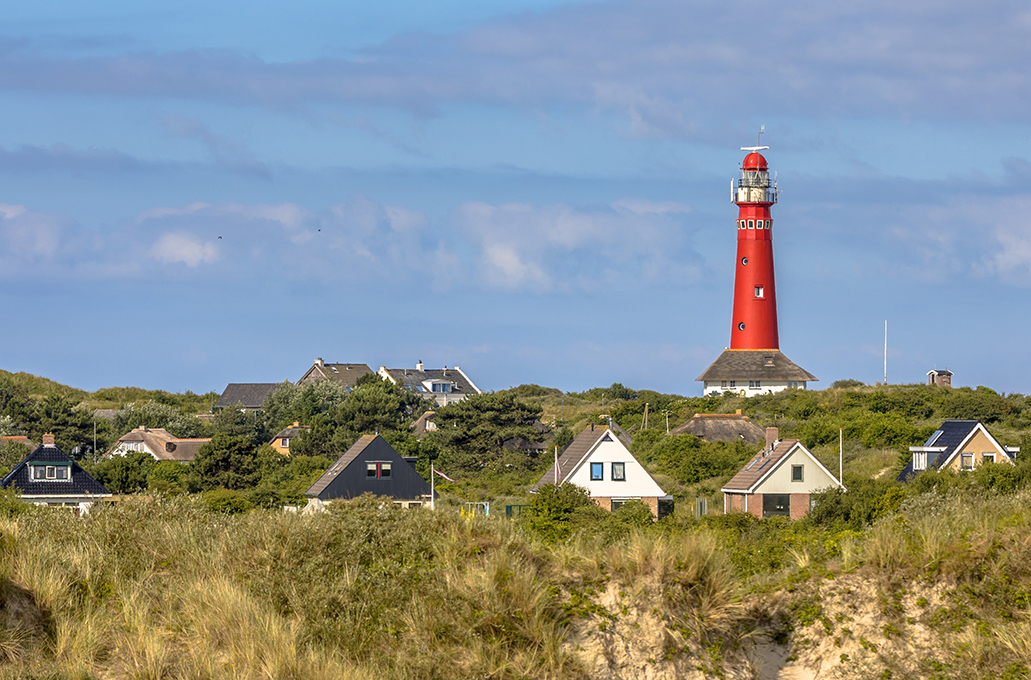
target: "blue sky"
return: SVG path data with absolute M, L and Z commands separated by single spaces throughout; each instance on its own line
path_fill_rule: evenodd
M 6 9 L 0 21 L 0 297 L 10 329 L 0 337 L 0 369 L 32 372 L 87 389 L 123 384 L 172 390 L 219 391 L 228 383 L 297 380 L 315 358 L 380 366 L 459 365 L 485 390 L 533 382 L 572 391 L 619 381 L 633 388 L 698 395 L 695 379 L 729 342 L 735 236 L 728 186 L 760 124 L 782 192 L 774 213 L 781 350 L 828 385 L 836 379 L 882 380 L 883 322 L 889 320 L 888 382 L 918 382 L 934 365 L 955 371 L 955 383 L 1028 394 L 1031 363 L 1022 345 L 1031 328 L 1025 300 L 1031 287 L 1031 81 L 1031 11 L 1019 2 L 873 2 L 849 6 L 806 0 L 793 3 L 494 1 L 262 4 L 190 1 L 100 2 L 45 1 Z

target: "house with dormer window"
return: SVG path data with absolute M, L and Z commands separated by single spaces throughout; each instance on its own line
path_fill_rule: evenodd
M 83 470 L 81 466 L 56 446 L 53 434 L 43 434 L 42 444 L 36 448 L 9 473 L 0 483 L 3 488 L 13 488 L 20 491 L 22 500 L 38 505 L 71 507 L 81 514 L 87 514 L 94 503 L 111 495 L 105 487 Z
M 414 369 L 391 369 L 381 366 L 377 374 L 383 379 L 428 399 L 433 399 L 437 405 L 442 406 L 464 400 L 469 396 L 483 393 L 458 366 L 451 368 L 446 366 L 442 369 L 427 369 L 420 359 Z
M 971 471 L 987 463 L 1005 464 L 1014 465 L 1020 447 L 1005 446 L 1000 443 L 979 420 L 946 420 L 929 438 L 922 446 L 909 446 L 912 456 L 907 466 L 898 477 L 898 481 L 907 482 L 914 476 L 928 470 L 952 470 L 957 472 Z

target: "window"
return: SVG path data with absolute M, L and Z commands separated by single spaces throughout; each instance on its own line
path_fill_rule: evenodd
M 791 482 L 804 482 L 804 465 L 791 465 Z
M 617 500 L 613 499 L 611 502 L 611 510 L 616 511 L 625 504 L 626 500 Z
M 446 393 L 451 391 L 451 385 L 448 383 L 441 383 L 433 383 L 432 390 L 433 388 L 433 392 L 442 393 Z
M 752 389 L 761 389 L 761 381 L 759 380 L 749 380 L 749 388 Z
M 366 474 L 367 478 L 391 478 L 391 462 L 367 462 L 366 467 Z
M 764 298 L 764 286 L 754 286 L 754 298 Z
M 282 438 L 281 441 L 281 447 L 286 448 L 290 447 L 289 446 L 289 439 L 287 438 Z
M 774 367 L 774 360 L 772 355 L 768 355 L 763 357 L 763 363 L 765 367 Z
M 54 481 L 70 481 L 70 465 L 32 465 L 30 468 L 30 478 L 35 481 L 39 480 Z
M 766 220 L 765 223 L 765 227 L 766 229 L 770 229 L 771 227 L 772 220 Z
M 973 470 L 973 454 L 967 453 L 963 453 L 961 456 L 961 470 Z
M 729 385 L 730 389 L 735 389 L 736 387 L 736 382 L 735 380 L 731 380 L 730 382 L 729 380 Z
M 742 266 L 746 266 L 748 263 L 748 258 L 746 257 L 742 257 L 741 260 L 741 264 Z
M 603 480 L 603 463 L 596 463 L 592 462 L 590 469 L 591 475 L 590 477 L 592 481 Z
M 738 325 L 738 330 L 741 331 L 745 330 L 745 324 L 744 322 L 740 322 Z
M 748 228 L 750 229 L 754 229 L 755 227 L 755 221 L 753 220 L 748 220 Z
M 913 461 L 913 467 L 914 471 L 922 471 L 926 469 L 927 465 L 927 456 L 926 452 L 914 452 Z
M 745 229 L 746 227 L 746 221 L 741 219 L 739 225 L 740 229 Z
M 982 454 L 982 464 L 987 463 L 993 463 L 996 461 L 995 452 L 987 452 Z
M 763 517 L 780 516 L 790 516 L 790 495 L 786 494 L 763 494 Z
M 611 464 L 611 481 L 625 481 L 625 463 L 621 462 L 615 462 Z
M 728 381 L 724 380 L 722 381 L 721 382 L 721 388 L 725 390 L 727 389 L 728 385 Z

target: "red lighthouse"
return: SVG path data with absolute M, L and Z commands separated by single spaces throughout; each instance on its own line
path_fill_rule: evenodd
M 732 200 L 739 208 L 736 222 L 737 246 L 731 336 L 730 347 L 696 380 L 703 381 L 705 394 L 736 392 L 748 396 L 791 388 L 805 389 L 807 382 L 817 378 L 797 365 L 780 352 L 772 241 L 773 225 L 770 207 L 778 201 L 777 181 L 770 179 L 767 159 L 759 152 L 770 148 L 765 146 L 741 147 L 748 152 L 741 165 L 741 176 L 732 187 Z
M 758 152 L 769 148 L 764 146 L 742 148 L 750 153 L 744 158 L 741 168 L 741 176 L 733 190 L 732 201 L 738 206 L 737 233 L 737 254 L 731 338 L 731 349 L 751 350 L 779 348 L 772 239 L 771 206 L 777 202 L 777 183 L 770 180 L 767 160 Z

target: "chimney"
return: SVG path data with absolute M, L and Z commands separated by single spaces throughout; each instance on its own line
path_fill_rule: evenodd
M 323 367 L 324 363 L 323 358 L 319 357 L 314 362 L 316 366 Z
M 771 451 L 779 438 L 779 429 L 776 427 L 766 427 L 766 444 L 767 452 Z
M 299 427 L 299 421 L 294 421 L 293 426 L 294 427 L 296 428 Z
M 445 365 L 443 369 L 443 377 L 446 377 L 447 375 L 447 366 Z
M 48 447 L 55 447 L 55 436 L 51 433 L 45 433 L 42 437 L 42 445 Z
M 416 369 L 414 370 L 420 371 L 424 371 L 424 365 L 421 359 L 419 359 L 416 365 Z
M 735 415 L 740 416 L 742 415 L 742 409 L 736 409 Z

